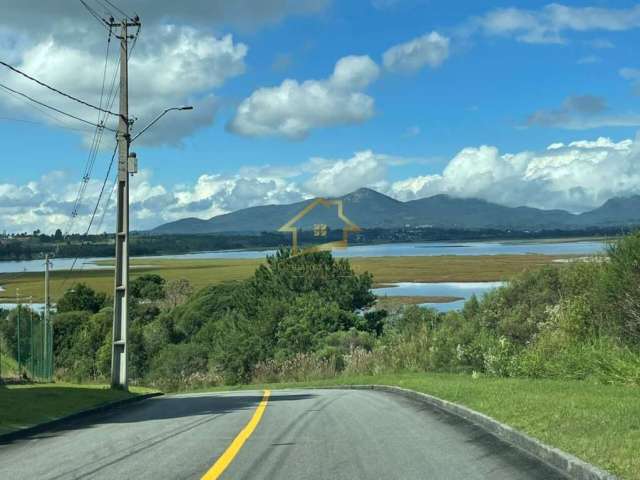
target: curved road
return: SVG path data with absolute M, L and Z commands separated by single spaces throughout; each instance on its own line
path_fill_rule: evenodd
M 444 479 L 448 480 L 463 479 L 548 479 L 564 478 L 554 471 L 470 424 L 442 412 L 393 394 L 373 391 L 351 390 L 285 390 L 272 392 L 256 427 L 219 479 Z M 154 398 L 112 413 L 84 420 L 32 438 L 0 445 L 0 478 L 5 479 L 200 479 L 224 453 L 255 416 L 263 397 L 262 392 L 234 392 L 218 394 L 177 395 Z

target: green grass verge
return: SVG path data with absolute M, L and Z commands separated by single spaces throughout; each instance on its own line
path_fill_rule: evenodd
M 148 393 L 152 391 L 147 389 L 134 387 L 128 392 L 110 389 L 104 385 L 81 385 L 61 383 L 54 383 L 50 384 L 0 385 L 0 434 L 6 433 L 60 418 L 71 414 L 107 403 L 131 397 L 143 393 Z
M 636 387 L 612 386 L 580 381 L 568 381 L 496 378 L 482 377 L 474 380 L 470 375 L 446 374 L 405 374 L 341 377 L 321 381 L 244 386 L 230 388 L 257 389 L 268 388 L 275 389 L 338 385 L 371 384 L 394 385 L 430 394 L 466 406 L 490 416 L 550 445 L 561 449 L 626 479 L 640 479 L 640 390 Z M 229 386 L 217 390 L 230 390 Z

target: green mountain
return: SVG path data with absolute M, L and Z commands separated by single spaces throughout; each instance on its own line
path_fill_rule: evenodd
M 455 198 L 443 194 L 405 202 L 399 201 L 368 188 L 362 188 L 341 197 L 344 215 L 352 222 L 363 228 L 435 227 L 452 228 L 542 229 L 640 225 L 640 196 L 611 199 L 597 209 L 577 215 L 563 210 L 546 210 L 528 207 L 507 207 L 483 200 Z M 266 231 L 276 231 L 311 204 L 312 199 L 285 205 L 271 205 L 252 207 L 207 219 L 187 218 L 162 225 L 154 229 L 151 233 L 164 234 L 230 233 L 252 233 Z M 295 223 L 298 228 L 309 229 L 315 224 L 323 223 L 334 229 L 345 225 L 339 217 L 335 204 L 327 206 L 319 204 Z

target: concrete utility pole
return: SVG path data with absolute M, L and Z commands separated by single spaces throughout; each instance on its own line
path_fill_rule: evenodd
M 53 371 L 52 341 L 49 340 L 50 332 L 52 337 L 53 330 L 50 326 L 50 290 L 49 285 L 51 261 L 48 254 L 45 257 L 45 276 L 44 299 L 43 343 L 43 375 L 48 379 L 52 378 Z
M 119 23 L 112 23 L 111 27 L 120 27 L 120 85 L 119 125 L 117 134 L 118 150 L 117 208 L 116 221 L 115 276 L 111 381 L 112 388 L 128 389 L 127 355 L 128 305 L 129 262 L 128 242 L 129 238 L 129 185 L 130 161 L 129 148 L 131 139 L 129 130 L 130 124 L 128 113 L 128 45 L 129 38 L 128 27 L 139 27 L 140 23 L 137 17 L 131 22 L 125 18 Z
M 20 300 L 20 293 L 19 288 L 16 288 L 17 313 L 17 343 L 18 365 L 18 371 L 20 378 L 22 375 L 21 352 L 21 343 L 20 332 L 21 328 L 20 323 L 21 305 Z

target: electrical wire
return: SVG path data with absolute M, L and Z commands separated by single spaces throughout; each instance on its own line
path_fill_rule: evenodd
M 104 27 L 110 30 L 111 27 L 109 23 L 104 19 L 93 9 L 83 0 L 79 0 L 80 2 L 85 8 L 89 13 L 91 15 Z
M 27 119 L 23 119 L 10 117 L 0 117 L 0 121 L 27 123 L 47 127 L 52 126 L 49 124 L 35 121 Z M 88 129 L 69 127 L 71 126 L 58 125 L 53 125 L 54 128 L 58 128 L 82 132 L 89 132 L 92 131 Z
M 44 103 L 37 100 L 22 92 L 13 89 L 1 83 L 0 84 L 0 88 L 2 88 L 9 92 L 13 93 L 25 98 L 30 101 L 34 103 L 49 109 L 63 115 L 94 127 L 99 127 L 101 126 L 92 122 L 61 110 L 57 108 Z M 114 129 L 104 126 L 101 127 L 111 131 L 116 132 Z
M 42 114 L 58 124 L 59 128 L 63 128 L 88 132 L 93 130 L 86 129 L 82 129 L 76 128 L 69 126 L 69 123 L 55 116 L 48 111 L 20 96 L 16 94 L 9 91 L 4 90 L 0 90 L 0 91 L 5 93 L 24 103 L 26 105 L 38 111 Z
M 116 5 L 109 0 L 101 0 L 103 1 L 128 19 L 133 21 L 134 19 L 127 14 L 121 9 Z
M 118 144 L 116 143 L 109 165 L 108 169 L 102 184 L 101 189 L 86 230 L 84 236 L 88 236 L 98 211 L 114 162 L 118 149 Z M 98 230 L 101 228 L 117 183 L 117 175 L 115 181 L 103 209 L 99 225 Z M 78 253 L 75 257 L 70 268 L 66 273 L 65 278 L 62 283 L 60 289 L 62 291 L 75 268 L 80 256 Z M 115 85 L 115 79 L 119 68 L 117 68 L 112 81 L 111 91 L 113 91 L 113 97 L 109 100 L 111 93 L 107 96 L 107 104 L 108 108 L 112 108 L 111 106 L 115 100 L 118 89 L 114 91 Z M 128 60 L 130 59 L 138 39 L 141 28 L 139 24 L 133 41 Z M 100 103 L 101 108 L 102 104 L 106 74 L 106 64 L 103 74 L 103 80 L 102 93 Z
M 41 81 L 30 75 L 7 63 L 1 60 L 0 61 L 0 65 L 2 65 L 14 72 L 46 88 L 67 98 L 86 106 L 102 112 L 107 113 L 114 116 L 119 117 L 120 115 L 87 102 L 83 100 L 71 95 L 64 92 Z

